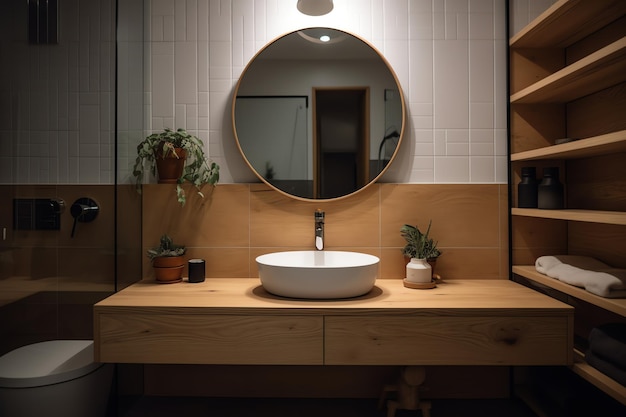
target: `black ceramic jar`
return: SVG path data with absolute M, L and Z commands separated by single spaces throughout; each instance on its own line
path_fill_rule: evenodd
M 521 167 L 521 180 L 518 186 L 518 208 L 538 208 L 538 183 L 536 177 L 536 171 L 535 167 Z
M 543 209 L 564 209 L 564 190 L 563 185 L 559 180 L 559 167 L 546 167 L 543 171 L 543 178 L 538 187 L 538 208 Z

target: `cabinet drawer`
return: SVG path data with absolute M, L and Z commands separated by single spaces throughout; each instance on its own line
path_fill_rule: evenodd
M 189 364 L 208 363 L 217 364 L 323 364 L 323 317 L 284 317 L 269 316 L 259 317 L 219 315 L 197 315 L 125 313 L 121 314 L 100 314 L 96 316 L 96 360 L 103 362 L 132 363 L 166 363 Z
M 358 364 L 369 365 L 564 365 L 572 363 L 572 338 L 571 319 L 567 316 L 543 317 L 483 317 L 479 316 L 467 317 L 446 316 L 442 317 L 391 317 L 326 317 L 325 328 L 325 363 L 331 365 Z

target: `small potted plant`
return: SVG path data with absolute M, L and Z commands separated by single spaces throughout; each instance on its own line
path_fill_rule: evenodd
M 426 233 L 422 233 L 418 227 L 406 224 L 401 227 L 401 236 L 406 240 L 406 244 L 402 251 L 404 255 L 411 259 L 407 265 L 407 280 L 414 282 L 431 282 L 433 277 L 434 265 L 437 258 L 442 254 L 437 247 L 437 242 L 432 239 L 429 235 L 432 221 L 430 221 Z
M 140 193 L 145 172 L 149 171 L 154 175 L 158 174 L 158 183 L 175 183 L 178 202 L 184 205 L 186 201 L 186 196 L 182 184 L 186 181 L 191 182 L 197 189 L 199 195 L 203 197 L 200 187 L 205 184 L 215 185 L 219 180 L 219 166 L 214 162 L 209 163 L 205 157 L 202 141 L 197 137 L 188 133 L 183 129 L 172 130 L 166 127 L 162 132 L 149 135 L 137 146 L 137 155 L 133 171 L 136 181 L 137 189 Z
M 160 239 L 160 245 L 147 251 L 147 257 L 151 260 L 155 273 L 156 280 L 161 283 L 173 283 L 181 281 L 185 262 L 183 256 L 186 251 L 185 246 L 175 244 L 170 236 L 164 234 Z

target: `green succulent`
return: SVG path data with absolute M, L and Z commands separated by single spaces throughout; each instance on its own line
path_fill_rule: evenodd
M 214 162 L 208 162 L 203 151 L 204 146 L 202 141 L 197 137 L 180 128 L 174 131 L 166 127 L 162 132 L 149 135 L 137 146 L 137 154 L 133 170 L 137 189 L 140 193 L 145 171 L 156 174 L 156 164 L 157 154 L 160 149 L 164 157 L 172 153 L 177 157 L 175 148 L 181 148 L 187 150 L 187 159 L 181 176 L 177 181 L 176 192 L 178 202 L 183 206 L 186 201 L 185 191 L 181 185 L 187 180 L 195 186 L 200 196 L 204 198 L 204 194 L 200 191 L 200 187 L 205 184 L 216 185 L 219 181 L 219 165 Z
M 175 245 L 171 237 L 165 234 L 160 238 L 160 246 L 147 250 L 147 255 L 150 260 L 159 257 L 171 257 L 182 256 L 186 251 L 186 247 L 182 245 Z

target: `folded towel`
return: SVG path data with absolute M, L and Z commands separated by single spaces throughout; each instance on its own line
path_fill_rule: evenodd
M 573 255 L 557 255 L 553 256 L 545 256 L 539 257 L 536 261 L 536 268 L 538 272 L 546 274 L 546 271 L 552 267 L 562 263 L 570 265 L 579 268 L 589 270 L 598 270 L 611 268 L 610 266 L 592 257 Z
M 595 354 L 603 358 L 607 361 L 617 366 L 626 370 L 626 323 L 609 323 L 593 328 L 588 337 L 589 345 L 589 349 Z
M 609 268 L 604 270 L 597 271 L 600 277 L 597 281 L 591 282 L 584 286 L 586 290 L 597 295 L 608 298 L 626 298 L 626 269 Z
M 536 259 L 535 265 L 536 270 L 541 273 L 547 275 L 548 270 L 554 267 L 554 266 L 562 264 L 562 263 L 557 256 L 543 256 Z
M 587 363 L 601 372 L 606 375 L 613 379 L 622 385 L 626 386 L 626 370 L 618 367 L 612 364 L 592 351 L 587 351 L 585 355 L 585 359 Z
M 626 270 L 612 268 L 600 261 L 593 258 L 567 255 L 560 255 L 556 256 L 544 256 L 537 259 L 535 265 L 537 271 L 566 283 L 583 288 L 596 295 L 608 298 L 617 298 L 626 297 Z

